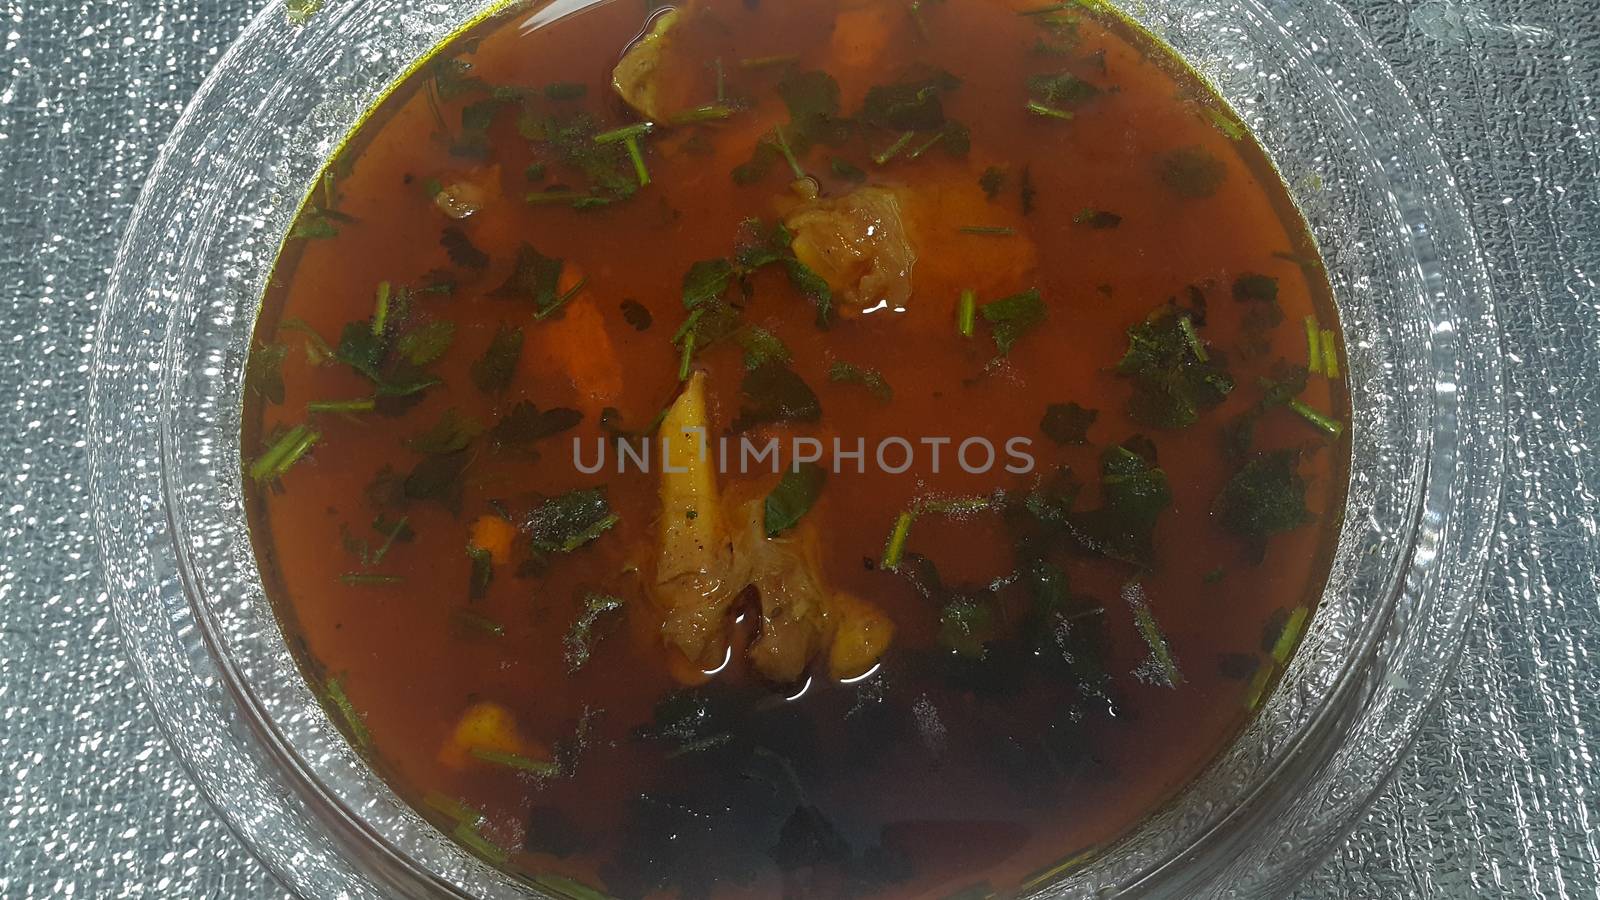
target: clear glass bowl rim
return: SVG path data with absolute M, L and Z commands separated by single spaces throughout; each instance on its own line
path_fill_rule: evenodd
M 1414 216 L 1407 224 L 1434 252 L 1420 261 L 1449 313 L 1431 322 L 1435 353 L 1430 457 L 1416 508 L 1420 528 L 1400 553 L 1425 556 L 1423 571 L 1398 599 L 1442 629 L 1432 649 L 1444 653 L 1422 679 L 1374 665 L 1373 655 L 1407 626 L 1404 605 L 1373 621 L 1319 713 L 1308 722 L 1301 750 L 1285 754 L 1230 816 L 1219 820 L 1205 838 L 1215 847 L 1238 850 L 1226 865 L 1248 858 L 1268 871 L 1261 882 L 1273 890 L 1272 872 L 1305 871 L 1354 822 L 1408 748 L 1417 724 L 1431 712 L 1463 642 L 1481 584 L 1489 532 L 1497 504 L 1501 460 L 1500 363 L 1493 303 L 1465 210 L 1429 132 L 1352 19 L 1332 2 L 1270 3 L 1284 21 L 1302 7 L 1325 17 L 1317 22 L 1335 30 L 1330 41 L 1361 53 L 1382 111 L 1400 119 L 1415 142 L 1402 160 Z M 118 406 L 132 397 L 130 363 L 136 343 L 122 315 L 141 298 L 139 246 L 160 219 L 163 183 L 182 178 L 184 137 L 202 127 L 195 112 L 237 72 L 248 49 L 285 32 L 282 9 L 270 5 L 258 15 L 208 78 L 153 170 L 119 252 L 96 340 L 95 384 L 91 399 L 91 478 L 99 545 L 112 579 L 111 599 L 138 670 L 156 704 L 162 725 L 194 778 L 235 832 L 288 885 L 310 897 L 339 889 L 326 872 L 316 881 L 286 865 L 284 848 L 267 848 L 264 842 L 296 840 L 281 820 L 254 816 L 225 793 L 227 757 L 215 749 L 249 744 L 272 755 L 282 766 L 276 774 L 302 803 L 321 804 L 324 824 L 348 842 L 375 841 L 361 816 L 307 787 L 316 780 L 280 738 L 216 635 L 221 632 L 197 586 L 205 579 L 183 569 L 187 562 L 176 528 L 166 536 L 175 546 L 144 546 L 142 552 L 174 556 L 172 567 L 191 619 L 153 625 L 155 606 L 133 568 L 125 523 L 151 517 L 172 520 L 163 496 L 132 504 L 117 473 L 140 442 L 125 429 Z M 1333 786 L 1359 769 L 1361 789 L 1333 805 L 1314 832 L 1277 856 L 1257 854 L 1267 814 L 1280 805 L 1281 770 L 1296 770 L 1295 789 Z M 163 675 L 162 645 L 149 639 L 156 627 L 185 632 L 191 665 L 210 690 L 188 692 Z M 351 856 L 350 884 L 397 886 L 391 867 L 410 868 L 404 852 L 379 842 Z M 1379 721 L 1380 712 L 1391 727 L 1378 760 L 1355 764 L 1341 745 L 1318 746 L 1315 734 L 1356 734 L 1356 723 Z M 1121 888 L 1129 893 L 1168 893 L 1186 877 L 1176 871 L 1192 863 L 1180 853 Z M 150 449 L 166 482 L 168 451 L 156 440 Z M 174 710 L 204 707 L 204 724 L 182 720 Z M 340 15 L 353 15 L 362 3 L 340 3 Z M 153 358 L 170 360 L 169 347 Z M 444 881 L 423 890 L 449 889 Z

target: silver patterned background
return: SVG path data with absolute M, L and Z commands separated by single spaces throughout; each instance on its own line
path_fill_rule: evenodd
M 1500 305 L 1511 428 L 1505 502 L 1481 621 L 1440 714 L 1355 836 L 1303 887 L 1302 898 L 1600 898 L 1600 459 L 1600 169 L 1600 0 L 1351 0 L 1348 6 L 1376 42 L 1438 137 L 1471 210 Z M 132 679 L 106 605 L 88 523 L 84 430 L 90 347 L 107 267 L 144 175 L 186 100 L 262 0 L 78 0 L 71 2 L 0 0 L 0 579 L 0 897 L 273 897 L 283 893 L 208 809 L 167 749 Z

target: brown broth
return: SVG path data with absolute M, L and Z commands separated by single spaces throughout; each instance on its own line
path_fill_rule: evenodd
M 1261 380 L 1307 359 L 1305 317 L 1338 332 L 1327 285 L 1305 226 L 1261 151 L 1221 103 L 1165 49 L 1116 20 L 1073 7 L 1058 28 L 1023 3 L 953 0 L 925 3 L 703 0 L 677 38 L 694 65 L 670 69 L 694 104 L 714 101 L 713 59 L 722 61 L 728 99 L 749 104 L 723 121 L 659 129 L 641 142 L 651 184 L 601 210 L 524 202 L 524 194 L 582 181 L 559 164 L 530 179 L 527 167 L 549 154 L 518 133 L 519 109 L 588 111 L 604 130 L 639 120 L 610 90 L 611 67 L 649 21 L 638 0 L 611 0 L 549 21 L 525 6 L 472 28 L 440 52 L 471 71 L 441 76 L 437 61 L 399 85 L 352 137 L 301 214 L 301 230 L 328 223 L 338 234 L 287 241 L 260 317 L 245 422 L 246 468 L 285 429 L 305 423 L 320 435 L 309 454 L 250 493 L 253 536 L 269 592 L 310 680 L 332 696 L 329 711 L 400 795 L 477 851 L 521 874 L 566 876 L 625 897 L 679 888 L 685 896 L 943 896 L 977 883 L 1003 891 L 1115 841 L 1186 785 L 1242 728 L 1296 636 L 1274 636 L 1309 613 L 1325 581 L 1344 499 L 1349 445 L 1280 405 L 1258 417 L 1251 454 L 1295 450 L 1309 519 L 1260 543 L 1220 527 L 1215 500 L 1243 463 L 1224 449 L 1225 431 L 1264 396 Z M 729 256 L 745 218 L 771 221 L 797 204 L 783 160 L 750 184 L 729 177 L 763 136 L 789 119 L 776 87 L 790 73 L 822 69 L 836 78 L 847 117 L 873 87 L 922 66 L 954 72 L 961 86 L 941 95 L 945 116 L 970 128 L 971 150 L 873 161 L 899 134 L 863 125 L 836 146 L 810 146 L 799 160 L 830 197 L 858 187 L 830 166 L 838 158 L 906 194 L 918 259 L 905 312 L 838 316 L 830 328 L 775 266 L 754 273 L 741 318 L 778 336 L 823 409 L 819 421 L 762 426 L 757 434 L 838 439 L 1030 437 L 1034 472 L 971 474 L 921 455 L 909 473 L 834 472 L 802 521 L 817 533 L 821 580 L 875 605 L 895 623 L 895 637 L 874 675 L 845 685 L 815 662 L 801 684 L 768 685 L 738 653 L 701 693 L 729 706 L 731 725 L 685 747 L 640 736 L 680 684 L 642 573 L 657 543 L 657 473 L 582 475 L 571 462 L 574 438 L 592 459 L 605 406 L 642 430 L 680 388 L 680 284 L 692 262 Z M 1085 484 L 1075 510 L 1098 506 L 1101 452 L 1138 434 L 1149 438 L 1172 495 L 1153 528 L 1154 559 L 1140 567 L 1082 549 L 1047 554 L 1069 579 L 1072 606 L 1109 681 L 1097 694 L 1075 674 L 1010 674 L 1038 654 L 996 636 L 978 660 L 961 661 L 941 640 L 941 608 L 880 562 L 898 515 L 924 498 L 1008 495 L 1012 512 L 918 517 L 906 549 L 935 563 L 946 584 L 982 586 L 1016 569 L 1016 503 L 1060 465 Z M 1154 429 L 1129 417 L 1130 381 L 1114 373 L 1133 328 L 1174 297 L 1236 386 L 1188 428 Z M 470 600 L 472 523 L 540 497 L 604 484 L 617 524 L 532 576 L 498 562 L 483 597 Z M 349 322 L 368 323 L 381 282 L 394 302 L 390 339 L 433 322 L 454 322 L 454 342 L 428 369 L 441 383 L 377 412 L 308 412 L 308 402 L 372 398 L 374 383 L 346 364 L 321 360 L 293 319 L 335 346 Z M 521 401 L 583 414 L 576 428 L 512 449 L 477 435 L 465 451 L 459 505 L 415 499 L 381 511 L 368 488 L 384 468 L 405 477 L 430 459 L 404 444 L 452 410 L 489 428 Z M 464 711 L 487 700 L 512 714 L 519 756 L 563 764 L 551 778 L 445 750 Z M 525 242 L 587 277 L 562 312 L 536 321 L 527 304 L 495 295 Z M 999 359 L 987 322 L 966 338 L 956 328 L 960 292 L 975 289 L 980 303 L 1038 288 L 1048 316 Z M 738 342 L 703 347 L 692 364 L 708 373 L 711 434 L 732 435 L 746 366 Z M 1065 120 L 1026 111 L 1029 76 L 1067 70 L 1102 89 Z M 680 791 L 726 811 L 675 870 L 653 837 L 693 821 L 663 799 Z M 523 328 L 524 344 L 509 388 L 488 394 L 474 386 L 473 366 L 503 323 Z M 1226 168 L 1210 196 L 1182 197 L 1163 176 L 1163 159 L 1194 147 Z M 568 665 L 568 634 L 591 591 L 621 598 L 581 669 Z M 475 152 L 460 127 L 462 108 L 491 96 L 460 81 L 470 75 L 490 87 L 532 89 L 533 99 L 505 99 Z M 1127 597 L 1136 582 L 1182 674 L 1175 688 L 1150 677 L 1151 653 Z M 1046 405 L 1071 401 L 1098 410 L 1084 445 L 1060 445 L 1040 432 Z M 1234 298 L 1236 281 L 1253 272 L 1275 279 L 1281 325 L 1251 324 L 1261 304 Z M 1312 374 L 1298 402 L 1348 422 L 1343 380 Z M 429 192 L 465 180 L 487 188 L 480 211 L 456 222 Z M 828 378 L 837 361 L 879 370 L 894 398 Z M 488 259 L 482 269 L 458 264 L 440 242 L 455 227 Z M 992 597 L 1006 636 L 1028 601 L 1015 583 Z M 778 476 L 723 474 L 725 493 L 761 497 Z M 443 270 L 456 282 L 453 294 L 401 293 Z M 365 566 L 391 526 L 402 515 L 411 534 Z M 586 85 L 579 100 L 547 100 L 538 89 L 555 82 Z M 755 630 L 747 596 L 732 640 L 742 648 Z M 1075 221 L 1086 208 L 1116 213 L 1114 228 Z M 991 165 L 1007 171 L 994 199 L 978 183 Z M 272 395 L 271 348 L 282 347 L 282 397 Z M 441 797 L 483 813 L 464 829 Z M 648 330 L 629 323 L 625 300 L 650 311 Z M 1025 170 L 1036 196 L 1025 214 L 1019 191 Z M 965 233 L 961 226 L 1006 227 L 1015 235 Z M 783 55 L 794 60 L 747 67 L 738 61 Z

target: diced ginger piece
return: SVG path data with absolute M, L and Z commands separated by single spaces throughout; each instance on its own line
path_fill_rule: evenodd
M 475 169 L 464 175 L 442 179 L 439 191 L 434 196 L 435 205 L 447 216 L 453 219 L 465 219 L 480 211 L 499 196 L 500 167 L 496 165 Z
M 829 607 L 834 626 L 834 632 L 829 654 L 829 673 L 835 680 L 856 678 L 864 674 L 877 664 L 893 638 L 894 628 L 892 621 L 877 607 L 849 594 L 835 594 Z
M 777 683 L 797 681 L 824 644 L 829 598 L 819 579 L 815 553 L 815 532 L 804 525 L 783 538 L 767 538 L 764 527 L 764 501 L 757 500 L 747 504 L 745 540 L 736 545 L 736 552 L 742 554 L 758 594 L 761 614 L 760 634 L 748 650 L 748 659 L 763 676 Z
M 503 517 L 491 514 L 478 517 L 469 528 L 469 542 L 472 546 L 488 551 L 495 565 L 504 565 L 510 562 L 512 554 L 512 545 L 517 533 L 515 526 Z
M 912 292 L 912 273 L 919 257 L 909 240 L 901 217 L 901 203 L 896 191 L 880 187 L 863 187 L 837 198 L 810 201 L 797 207 L 785 217 L 785 224 L 794 236 L 792 247 L 798 259 L 827 282 L 843 315 L 881 310 L 904 310 Z
M 676 51 L 680 43 L 674 35 L 674 29 L 692 13 L 688 8 L 676 8 L 662 13 L 654 19 L 649 30 L 628 48 L 613 70 L 613 88 L 628 105 L 648 119 L 658 121 L 686 107 L 701 61 L 689 59 L 682 53 Z
M 514 714 L 507 707 L 492 701 L 479 701 L 466 709 L 437 756 L 441 764 L 453 769 L 461 769 L 478 760 L 473 754 L 474 750 L 511 754 L 543 761 L 549 760 L 548 751 L 534 743 L 523 739 L 518 732 Z
M 613 405 L 623 392 L 621 366 L 602 312 L 594 300 L 581 293 L 566 304 L 559 317 L 548 320 L 535 332 L 548 355 L 568 378 L 576 391 L 578 406 L 593 419 L 606 407 Z M 582 274 L 569 263 L 563 270 L 558 289 L 564 295 L 580 285 Z
M 726 611 L 748 581 L 735 566 L 735 558 L 724 523 L 713 460 L 705 450 L 707 420 L 704 372 L 696 372 L 668 411 L 659 428 L 656 442 L 664 458 L 660 486 L 661 513 L 653 595 L 664 616 L 661 633 L 667 644 L 696 664 L 714 665 L 726 647 Z

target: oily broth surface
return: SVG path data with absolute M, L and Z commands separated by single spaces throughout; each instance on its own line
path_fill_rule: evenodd
M 1264 657 L 1263 630 L 1319 595 L 1342 507 L 1348 449 L 1282 410 L 1259 420 L 1256 447 L 1301 449 L 1311 523 L 1270 538 L 1260 559 L 1214 523 L 1213 501 L 1235 467 L 1222 452 L 1221 427 L 1255 403 L 1273 359 L 1305 360 L 1304 316 L 1335 321 L 1320 270 L 1273 254 L 1305 254 L 1310 242 L 1259 148 L 1213 127 L 1206 92 L 1163 55 L 1116 25 L 1080 15 L 1070 61 L 1103 50 L 1107 91 L 1067 123 L 1025 111 L 1027 76 L 1061 66 L 1028 51 L 1040 37 L 1034 20 L 977 0 L 925 5 L 925 38 L 911 22 L 818 4 L 710 2 L 722 26 L 694 33 L 696 57 L 727 60 L 728 87 L 753 105 L 724 123 L 662 132 L 645 144 L 652 184 L 627 201 L 596 212 L 521 203 L 531 156 L 511 113 L 495 118 L 487 160 L 462 159 L 438 135 L 463 104 L 430 99 L 424 73 L 394 94 L 361 130 L 338 182 L 338 236 L 291 242 L 273 278 L 257 341 L 287 345 L 281 404 L 251 397 L 245 446 L 261 446 L 278 427 L 305 422 L 307 402 L 370 395 L 372 384 L 344 365 L 312 365 L 283 323 L 293 317 L 333 343 L 347 323 L 371 316 L 376 284 L 415 284 L 445 266 L 459 279 L 453 296 L 416 298 L 412 315 L 456 324 L 452 347 L 430 368 L 443 382 L 402 415 L 318 415 L 315 452 L 250 501 L 256 545 L 273 599 L 311 680 L 336 680 L 367 732 L 366 752 L 400 795 L 449 827 L 427 795 L 454 798 L 484 813 L 480 834 L 526 873 L 556 873 L 617 890 L 615 834 L 636 815 L 635 798 L 674 770 L 637 732 L 677 686 L 657 633 L 660 619 L 632 572 L 656 544 L 657 475 L 576 472 L 568 444 L 603 438 L 598 405 L 568 378 L 575 329 L 490 296 L 525 242 L 584 271 L 586 319 L 602 323 L 622 392 L 609 406 L 639 429 L 678 390 L 679 352 L 668 339 L 684 317 L 678 288 L 690 263 L 726 255 L 745 218 L 775 219 L 789 179 L 782 164 L 755 184 L 737 185 L 728 173 L 786 113 L 774 90 L 781 69 L 740 69 L 733 60 L 797 54 L 794 68 L 832 73 L 845 111 L 916 63 L 940 66 L 962 79 L 944 109 L 973 133 L 965 159 L 934 153 L 877 167 L 869 158 L 895 138 L 880 132 L 804 157 L 832 195 L 853 189 L 827 166 L 835 156 L 867 170 L 870 183 L 904 186 L 951 226 L 920 253 L 907 312 L 847 318 L 819 331 L 811 307 L 776 271 L 757 272 L 743 318 L 778 335 L 823 407 L 822 420 L 772 432 L 853 439 L 1030 436 L 1039 471 L 1065 464 L 1092 488 L 1101 450 L 1139 433 L 1151 438 L 1173 494 L 1153 533 L 1160 563 L 1137 578 L 1185 679 L 1176 690 L 1134 676 L 1150 654 L 1123 595 L 1131 567 L 1086 555 L 1067 565 L 1072 592 L 1104 607 L 1103 665 L 1116 684 L 1117 715 L 1082 718 L 1083 755 L 1045 794 L 996 757 L 932 754 L 914 731 L 863 756 L 841 722 L 879 691 L 906 705 L 926 696 L 951 730 L 982 720 L 987 699 L 970 689 L 895 695 L 914 659 L 938 651 L 939 617 L 905 579 L 874 566 L 897 515 L 921 497 L 1026 491 L 1036 477 L 918 465 L 906 474 L 835 473 L 807 515 L 825 534 L 818 561 L 827 584 L 878 604 L 898 629 L 880 674 L 853 686 L 818 681 L 788 707 L 817 748 L 796 774 L 807 804 L 826 811 L 852 844 L 892 843 L 906 862 L 885 896 L 941 895 L 974 882 L 1011 886 L 1052 862 L 1113 841 L 1188 782 L 1244 725 L 1252 684 L 1218 663 L 1227 653 Z M 1266 352 L 1229 359 L 1238 388 L 1187 430 L 1156 431 L 1128 419 L 1128 384 L 1110 371 L 1127 347 L 1126 331 L 1195 284 L 1207 298 L 1204 339 L 1224 352 L 1244 341 L 1245 309 L 1229 288 L 1245 272 L 1276 277 L 1284 323 L 1266 334 Z M 418 501 L 404 509 L 414 539 L 394 543 L 378 568 L 396 584 L 344 584 L 340 577 L 361 569 L 344 548 L 345 529 L 371 537 L 367 486 L 385 465 L 404 475 L 421 458 L 402 444 L 451 409 L 490 425 L 521 400 L 582 411 L 582 424 L 525 452 L 475 448 L 458 512 Z M 638 3 L 615 0 L 524 32 L 521 15 L 495 19 L 445 49 L 489 85 L 587 84 L 586 107 L 609 127 L 636 119 L 607 89 L 615 59 L 647 21 Z M 529 580 L 499 566 L 486 596 L 469 602 L 468 525 L 498 498 L 604 485 L 621 520 L 608 533 Z M 440 756 L 464 710 L 483 700 L 508 708 L 529 754 L 551 754 L 585 722 L 590 736 L 571 776 L 544 780 L 493 764 L 447 765 Z M 918 520 L 910 544 L 951 582 L 987 582 L 1012 568 L 1009 537 L 985 515 Z M 983 300 L 1038 287 L 1049 317 L 985 374 L 996 349 L 984 331 L 965 339 L 954 328 L 960 291 L 977 285 Z M 770 863 L 714 886 L 717 896 L 844 893 L 838 873 L 786 873 Z M 580 671 L 569 672 L 565 642 L 587 591 L 614 592 L 627 606 Z M 1209 198 L 1177 198 L 1158 175 L 1164 153 L 1197 146 L 1224 163 L 1228 176 Z M 696 358 L 709 377 L 712 433 L 727 433 L 739 409 L 742 353 L 729 341 Z M 472 365 L 503 321 L 522 325 L 526 338 L 511 388 L 489 396 L 473 388 Z M 422 186 L 467 174 L 486 178 L 499 196 L 459 224 L 444 217 Z M 1058 446 L 1038 432 L 1045 405 L 1070 401 L 1098 410 L 1085 446 Z M 564 856 L 522 850 L 530 822 L 542 816 L 592 840 Z M 827 376 L 833 361 L 876 367 L 895 391 L 890 404 Z M 456 224 L 491 261 L 481 273 L 452 265 L 439 236 Z M 736 657 L 716 679 L 781 704 L 798 686 L 765 687 Z M 1344 419 L 1345 395 L 1338 379 L 1312 378 L 1300 400 Z M 857 59 L 848 30 L 888 29 L 880 54 Z M 976 185 L 989 165 L 1007 168 L 1008 187 L 991 202 Z M 1087 206 L 1122 216 L 1116 228 L 1089 229 L 1073 220 Z M 760 497 L 778 479 L 725 477 L 727 489 Z M 461 627 L 463 607 L 501 625 L 498 638 Z M 626 322 L 622 301 L 642 303 L 654 321 L 644 332 Z M 1025 216 L 1016 189 L 1025 166 L 1038 196 Z M 1012 226 L 1017 237 L 960 234 L 959 225 Z M 1036 248 L 1025 270 L 1007 271 L 1017 239 Z

